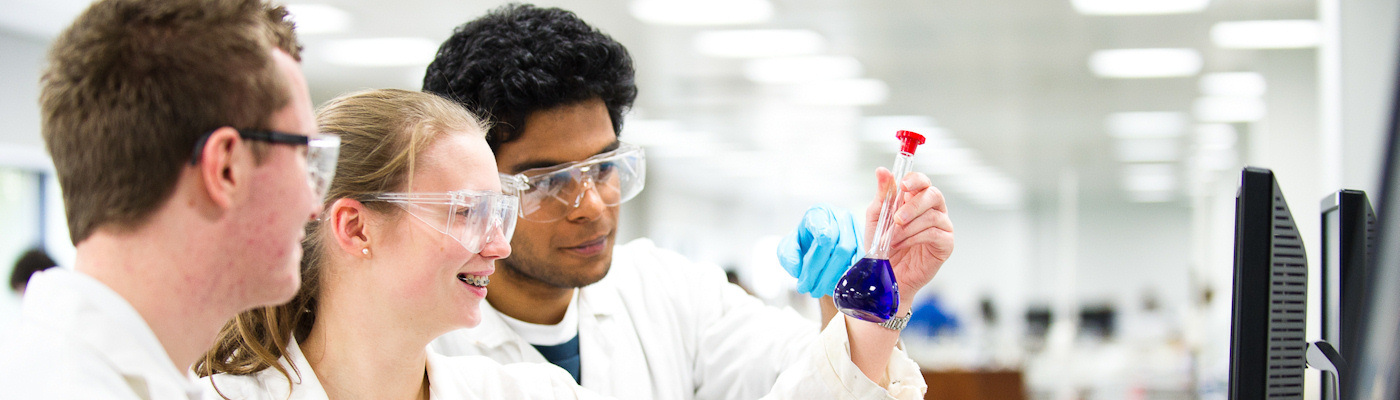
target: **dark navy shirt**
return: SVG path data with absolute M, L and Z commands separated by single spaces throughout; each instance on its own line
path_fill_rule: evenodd
M 558 366 L 569 372 L 577 383 L 581 383 L 581 370 L 579 344 L 579 337 L 577 334 L 567 342 L 556 345 L 549 346 L 537 345 L 533 345 L 549 362 Z

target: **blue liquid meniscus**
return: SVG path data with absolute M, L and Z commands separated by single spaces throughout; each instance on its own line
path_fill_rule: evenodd
M 834 297 L 834 303 L 841 312 L 862 320 L 878 323 L 882 323 L 892 318 L 897 311 L 899 303 L 898 289 L 890 260 L 866 257 L 862 259 L 849 269 L 836 286 Z

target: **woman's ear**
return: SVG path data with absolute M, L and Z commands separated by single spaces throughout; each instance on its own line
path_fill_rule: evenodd
M 363 203 L 353 199 L 341 198 L 333 202 L 327 211 L 332 235 L 338 248 L 354 257 L 368 258 L 372 255 L 371 244 L 371 234 L 369 230 L 369 223 L 370 213 Z

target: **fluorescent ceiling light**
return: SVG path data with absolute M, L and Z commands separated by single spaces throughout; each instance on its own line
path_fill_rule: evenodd
M 1129 164 L 1124 166 L 1124 188 L 1131 192 L 1158 192 L 1175 190 L 1177 186 L 1177 176 L 1174 164 L 1157 163 L 1159 164 Z
M 1197 125 L 1195 135 L 1195 141 L 1198 148 L 1209 150 L 1220 150 L 1233 149 L 1237 141 L 1237 133 L 1232 125 L 1221 123 Z
M 1211 73 L 1203 75 L 1199 84 L 1200 89 L 1203 94 L 1209 96 L 1228 96 L 1259 97 L 1266 93 L 1266 83 L 1262 74 L 1255 72 L 1222 72 L 1220 73 Z
M 1204 150 L 1197 153 L 1193 159 L 1193 165 L 1203 170 L 1212 171 L 1224 171 L 1238 168 L 1238 154 L 1232 149 L 1224 149 L 1222 150 Z
M 1108 78 L 1154 78 L 1194 76 L 1201 70 L 1203 62 L 1198 50 L 1187 48 L 1155 48 L 1151 49 L 1116 49 L 1095 51 L 1091 56 L 1089 62 L 1090 69 L 1098 76 Z
M 1024 195 L 1024 190 L 1018 182 L 1005 174 L 993 168 L 984 166 L 978 166 L 966 172 L 945 179 L 948 183 L 949 188 L 958 193 L 966 196 L 983 207 L 998 209 L 1013 209 L 1019 207 Z
M 432 62 L 438 48 L 438 43 L 425 38 L 372 38 L 370 39 L 351 39 L 330 41 L 324 45 L 325 59 L 332 64 L 346 66 L 379 67 L 394 66 L 425 66 Z
M 847 105 L 852 106 L 880 104 L 887 100 L 889 90 L 885 82 L 875 79 L 848 79 L 805 83 L 794 85 L 792 95 L 792 101 L 800 103 L 814 105 Z
M 754 82 L 771 84 L 782 83 L 793 83 L 813 81 L 857 78 L 862 74 L 863 70 L 861 63 L 853 57 L 845 56 L 799 56 L 797 57 L 781 57 L 750 60 L 745 63 L 744 70 L 745 77 Z
M 295 29 L 298 34 L 316 34 L 344 32 L 350 27 L 352 18 L 350 13 L 333 6 L 322 4 L 290 4 L 286 6 L 295 24 Z
M 628 10 L 634 17 L 646 23 L 665 25 L 725 25 L 762 23 L 771 19 L 774 12 L 772 4 L 766 0 L 633 0 Z
M 1260 120 L 1266 115 L 1266 106 L 1262 99 L 1250 97 L 1202 97 L 1194 101 L 1193 108 L 1196 119 L 1203 122 L 1252 122 Z
M 1175 190 L 1163 190 L 1161 191 L 1130 191 L 1127 193 L 1129 201 L 1137 203 L 1159 203 L 1170 202 L 1176 198 Z
M 808 30 L 792 30 L 764 29 L 762 30 L 738 30 L 708 31 L 697 34 L 694 40 L 694 46 L 700 54 L 714 57 L 737 58 L 777 57 L 809 55 L 824 51 L 826 44 L 824 37 L 816 32 Z
M 1125 162 L 1170 162 L 1180 160 L 1180 146 L 1177 139 L 1126 139 L 1118 141 L 1115 145 L 1116 154 L 1119 160 Z
M 1112 137 L 1125 138 L 1151 138 L 1174 137 L 1180 136 L 1184 130 L 1187 122 L 1186 116 L 1179 112 L 1120 112 L 1111 114 L 1105 118 L 1105 127 Z
M 1072 0 L 1072 4 L 1079 13 L 1087 15 L 1147 15 L 1170 14 L 1193 13 L 1200 12 L 1208 6 L 1210 0 Z
M 985 169 L 976 151 L 964 147 L 952 146 L 945 147 L 920 148 L 914 160 L 915 167 L 917 171 L 932 175 L 951 175 L 966 174 L 981 169 Z
M 1263 49 L 1308 48 L 1319 46 L 1321 38 L 1321 28 L 1317 21 L 1311 20 L 1262 20 L 1260 21 L 1237 21 L 1216 23 L 1211 29 L 1210 34 L 1213 42 L 1221 48 Z

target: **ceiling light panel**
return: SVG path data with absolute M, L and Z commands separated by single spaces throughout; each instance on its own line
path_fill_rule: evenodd
M 650 24 L 694 26 L 746 24 L 762 23 L 770 20 L 774 13 L 773 5 L 768 0 L 633 0 L 628 10 L 637 19 Z
M 786 57 L 794 56 L 813 55 L 825 50 L 826 39 L 816 32 L 808 30 L 755 29 L 753 30 L 734 30 L 708 31 L 697 34 L 694 40 L 694 46 L 700 54 L 713 57 L 732 58 Z
M 1209 4 L 1209 0 L 1072 0 L 1071 3 L 1077 12 L 1087 15 L 1149 15 L 1172 14 L 1195 13 L 1203 11 Z
M 755 59 L 745 62 L 744 75 L 751 81 L 758 83 L 774 84 L 857 78 L 862 74 L 863 70 L 861 63 L 853 57 L 845 56 L 799 56 L 795 57 L 782 57 Z
M 1280 49 L 1317 47 L 1321 40 L 1321 28 L 1317 21 L 1311 20 L 1261 20 L 1257 21 L 1233 21 L 1216 23 L 1211 29 L 1210 36 L 1215 45 L 1224 48 L 1249 49 Z
M 1209 96 L 1227 96 L 1258 97 L 1264 95 L 1266 91 L 1266 83 L 1262 74 L 1255 72 L 1222 72 L 1216 73 L 1204 74 L 1201 78 L 1199 85 L 1202 94 Z
M 1119 138 L 1157 138 L 1178 137 L 1184 132 L 1187 122 L 1187 116 L 1180 112 L 1150 111 L 1152 112 L 1124 112 L 1114 113 L 1105 118 L 1105 127 L 1111 136 Z
M 1203 62 L 1200 53 L 1194 49 L 1186 48 L 1150 48 L 1148 49 L 1115 49 L 1095 51 L 1091 56 L 1089 62 L 1090 69 L 1098 76 L 1108 78 L 1158 78 L 1194 76 L 1200 72 Z
M 1196 119 L 1203 122 L 1252 122 L 1261 120 L 1266 114 L 1266 106 L 1262 99 L 1250 97 L 1225 97 L 1216 96 L 1198 98 L 1193 105 L 1193 109 Z
M 426 66 L 432 61 L 438 48 L 438 43 L 432 40 L 421 38 L 370 38 L 368 39 L 351 39 L 330 41 L 323 46 L 325 59 L 330 63 L 343 66 L 372 67 L 415 66 Z
M 286 8 L 295 24 L 297 34 L 316 34 L 337 33 L 346 31 L 351 27 L 352 18 L 350 13 L 333 6 L 322 4 L 288 4 Z

